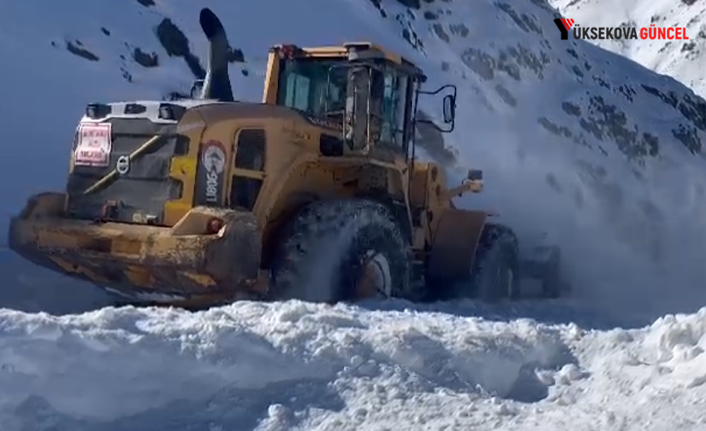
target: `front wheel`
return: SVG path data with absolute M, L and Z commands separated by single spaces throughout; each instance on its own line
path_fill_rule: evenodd
M 270 299 L 275 300 L 299 299 L 306 301 L 330 303 L 368 298 L 407 297 L 412 296 L 410 279 L 412 255 L 411 248 L 396 219 L 384 204 L 362 199 L 345 199 L 343 200 L 320 201 L 307 205 L 285 228 L 271 267 L 271 278 Z
M 505 226 L 488 223 L 484 228 L 480 238 L 472 268 L 468 279 L 458 283 L 454 297 L 458 298 L 469 297 L 477 298 L 486 302 L 496 302 L 503 299 L 518 299 L 521 295 L 520 288 L 519 255 L 517 239 L 513 232 Z

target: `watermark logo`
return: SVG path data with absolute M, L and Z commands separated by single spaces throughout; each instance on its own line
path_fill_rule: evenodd
M 593 40 L 622 40 L 626 39 L 645 40 L 689 40 L 685 27 L 657 27 L 654 23 L 647 27 L 630 27 L 626 26 L 614 27 L 591 27 L 587 26 L 583 27 L 576 23 L 573 19 L 563 18 L 555 18 L 554 22 L 559 31 L 561 36 L 561 40 L 568 40 L 570 32 L 574 39 Z
M 568 40 L 569 32 L 574 23 L 574 19 L 568 19 L 564 18 L 560 19 L 554 19 L 554 23 L 558 28 L 561 33 L 561 40 Z

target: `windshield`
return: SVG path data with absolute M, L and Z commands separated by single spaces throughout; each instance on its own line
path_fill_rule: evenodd
M 320 117 L 326 117 L 334 115 L 342 115 L 345 107 L 347 83 L 347 68 L 344 60 L 304 59 L 297 59 L 293 61 L 284 61 L 279 83 L 278 104 L 303 111 L 310 115 Z

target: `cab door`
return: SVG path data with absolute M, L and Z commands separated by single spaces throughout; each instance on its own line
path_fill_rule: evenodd
M 230 208 L 248 211 L 252 211 L 257 201 L 265 177 L 266 151 L 266 137 L 265 130 L 261 128 L 245 128 L 239 130 L 235 137 L 233 162 L 228 197 L 228 204 Z

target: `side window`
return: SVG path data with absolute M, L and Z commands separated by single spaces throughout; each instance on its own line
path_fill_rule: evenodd
M 285 105 L 289 107 L 304 111 L 309 110 L 310 79 L 304 76 L 293 73 L 287 76 L 286 88 Z
M 383 120 L 381 134 L 381 141 L 396 148 L 404 149 L 404 138 L 403 134 L 405 117 L 405 100 L 407 92 L 407 77 L 398 75 L 394 69 L 388 69 L 385 74 L 384 83 L 383 106 Z
M 229 202 L 232 208 L 240 208 L 248 210 L 252 210 L 258 197 L 263 180 L 262 174 L 264 173 L 265 167 L 266 136 L 264 129 L 244 129 L 239 132 L 237 136 L 235 161 L 234 162 L 235 171 L 232 179 Z

